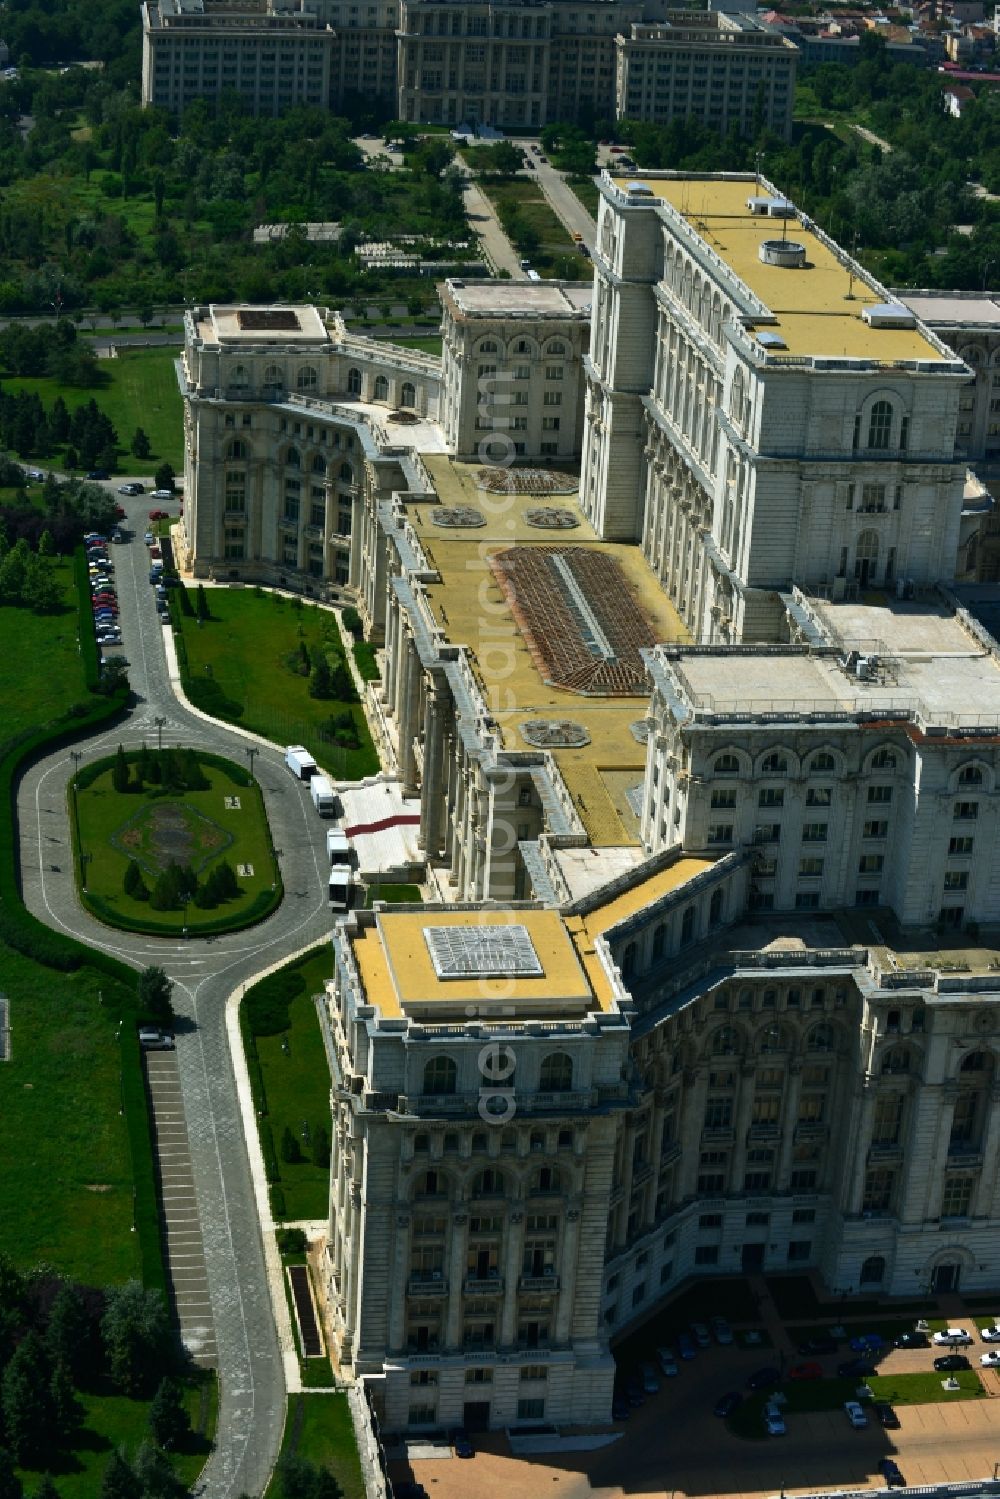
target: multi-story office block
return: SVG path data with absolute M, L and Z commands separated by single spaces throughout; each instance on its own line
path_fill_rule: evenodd
M 635 24 L 616 38 L 616 116 L 620 119 L 648 121 L 660 124 L 676 119 L 695 119 L 725 134 L 733 130 L 750 137 L 764 126 L 790 140 L 798 49 L 787 37 L 749 16 L 687 10 L 670 11 L 663 23 Z
M 441 421 L 449 451 L 459 458 L 513 454 L 519 457 L 572 461 L 579 455 L 583 402 L 582 358 L 589 340 L 592 289 L 589 284 L 450 280 L 442 287 L 443 339 Z
M 602 536 L 637 539 L 695 636 L 706 641 L 783 638 L 784 614 L 777 592 L 794 581 L 839 593 L 908 579 L 920 583 L 953 576 L 966 468 L 957 439 L 959 400 L 970 373 L 958 356 L 774 188 L 759 180 L 654 175 L 630 182 L 604 174 L 595 257 L 594 325 L 589 354 L 581 494 L 585 509 Z
M 271 0 L 239 0 L 238 4 L 213 5 L 213 0 L 144 0 L 141 7 L 143 31 L 142 101 L 179 116 L 195 98 L 216 99 L 227 93 L 239 94 L 253 115 L 275 115 L 297 105 L 328 106 L 331 95 L 331 64 L 335 39 L 333 31 L 311 11 L 282 6 Z
M 334 1084 L 328 1301 L 337 1355 L 345 1371 L 379 1377 L 384 1418 L 393 1428 L 463 1423 L 479 1428 L 553 1419 L 577 1423 L 606 1418 L 614 1372 L 601 1319 L 602 1260 L 620 1114 L 629 1106 L 628 1025 L 618 1006 L 625 993 L 608 955 L 551 910 L 426 907 L 352 915 L 335 935 L 335 974 L 323 1014 Z

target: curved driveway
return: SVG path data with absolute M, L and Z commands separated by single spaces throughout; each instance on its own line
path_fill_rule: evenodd
M 66 811 L 66 783 L 75 766 L 66 748 L 36 763 L 25 774 L 17 791 L 23 895 L 29 909 L 44 922 L 139 968 L 157 962 L 175 982 L 174 1005 L 179 1017 L 177 1051 L 218 1349 L 220 1403 L 217 1444 L 196 1491 L 208 1499 L 262 1494 L 280 1446 L 285 1406 L 285 1380 L 272 1310 L 241 1117 L 226 1036 L 225 1003 L 232 991 L 260 970 L 329 935 L 331 924 L 326 898 L 325 830 L 304 789 L 285 769 L 280 749 L 260 745 L 254 764 L 283 871 L 285 897 L 278 911 L 260 926 L 241 933 L 184 942 L 113 932 L 82 909 L 75 892 Z M 149 498 L 126 501 L 133 541 L 108 548 L 115 564 L 123 639 L 135 701 L 127 720 L 76 746 L 85 761 L 113 752 L 117 745 L 155 744 L 161 717 L 163 742 L 205 748 L 241 760 L 247 737 L 191 713 L 174 695 L 168 676 L 160 619 L 155 610 L 142 537 Z

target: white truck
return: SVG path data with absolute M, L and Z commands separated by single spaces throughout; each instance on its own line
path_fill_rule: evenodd
M 321 816 L 328 817 L 335 815 L 337 808 L 337 800 L 331 782 L 324 774 L 313 774 L 310 778 L 310 795 L 316 809 Z
M 335 910 L 348 910 L 352 889 L 352 874 L 349 866 L 341 864 L 332 865 L 329 875 L 328 888 L 329 907 Z
M 302 745 L 291 745 L 286 748 L 284 759 L 286 765 L 297 779 L 307 781 L 317 772 L 318 768 L 315 760 L 307 750 Z
M 327 830 L 326 839 L 327 853 L 331 865 L 346 864 L 350 863 L 350 844 L 346 832 L 341 828 L 332 828 Z

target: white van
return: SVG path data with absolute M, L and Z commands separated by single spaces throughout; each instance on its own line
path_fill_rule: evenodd
M 284 759 L 286 765 L 297 779 L 307 781 L 317 772 L 318 768 L 316 761 L 308 751 L 302 745 L 291 745 L 286 748 Z
M 350 863 L 350 843 L 346 833 L 340 828 L 332 828 L 327 831 L 326 838 L 327 854 L 331 865 L 346 864 Z

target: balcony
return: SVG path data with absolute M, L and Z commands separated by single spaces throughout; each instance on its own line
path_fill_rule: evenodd
M 466 1295 L 502 1295 L 504 1290 L 504 1281 L 500 1274 L 485 1277 L 467 1276 L 463 1283 L 463 1290 Z
M 972 1141 L 950 1141 L 948 1149 L 947 1166 L 961 1168 L 978 1167 L 982 1162 L 982 1148 Z
M 872 1141 L 869 1148 L 869 1157 L 883 1162 L 902 1159 L 902 1146 L 899 1142 L 885 1141 Z
M 537 1276 L 525 1275 L 520 1277 L 518 1284 L 519 1292 L 547 1292 L 556 1293 L 559 1289 L 559 1278 L 556 1273 Z
M 758 1121 L 750 1124 L 747 1137 L 752 1140 L 770 1140 L 778 1138 L 781 1133 L 781 1126 L 779 1122 L 771 1121 Z
M 448 1284 L 440 1270 L 426 1273 L 411 1274 L 408 1282 L 406 1295 L 414 1297 L 443 1296 L 448 1295 Z
M 733 1127 L 729 1126 L 708 1126 L 703 1129 L 701 1138 L 703 1143 L 724 1144 L 730 1145 L 734 1144 L 735 1134 Z
M 794 1137 L 796 1141 L 822 1139 L 826 1137 L 829 1128 L 825 1122 L 812 1120 L 813 1121 L 800 1121 L 795 1125 Z

